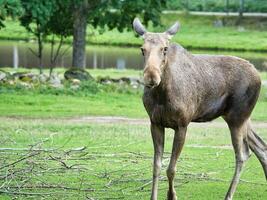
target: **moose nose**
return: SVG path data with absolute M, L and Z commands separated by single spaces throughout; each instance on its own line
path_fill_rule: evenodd
M 161 80 L 159 70 L 154 69 L 156 68 L 151 68 L 147 67 L 146 69 L 145 67 L 144 74 L 144 83 L 147 87 L 151 88 L 159 85 L 159 84 Z
M 145 77 L 144 82 L 147 87 L 152 88 L 158 86 L 160 81 L 155 78 L 151 77 Z
M 152 81 L 153 82 L 148 83 L 146 86 L 150 88 L 154 88 L 152 87 L 156 86 L 156 83 Z

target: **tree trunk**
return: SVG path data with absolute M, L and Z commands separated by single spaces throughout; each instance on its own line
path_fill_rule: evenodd
M 239 17 L 242 18 L 243 17 L 244 7 L 244 0 L 240 0 L 240 4 L 239 13 Z
M 43 38 L 41 33 L 38 33 L 38 37 L 37 35 L 38 41 L 38 51 L 39 67 L 39 73 L 42 74 L 43 72 Z
M 244 8 L 244 0 L 239 0 L 239 5 L 240 3 L 239 7 L 240 5 L 239 10 L 239 17 L 238 17 L 236 25 L 240 25 L 242 23 Z
M 79 68 L 84 68 L 85 66 L 85 60 L 86 34 L 87 21 L 89 5 L 88 4 L 88 0 L 83 0 L 82 2 L 75 5 L 74 6 L 73 14 L 74 18 L 73 31 L 73 54 L 72 67 Z
M 55 69 L 56 63 L 56 62 L 59 57 L 64 55 L 65 51 L 60 56 L 61 49 L 63 44 L 64 38 L 64 36 L 60 35 L 60 39 L 59 43 L 55 52 L 54 53 L 55 44 L 55 40 L 54 35 L 52 36 L 51 45 L 50 60 L 50 64 L 49 77 L 51 77 L 53 72 L 54 67 Z
M 226 14 L 227 12 L 227 17 L 229 14 L 229 0 L 226 0 L 225 9 Z

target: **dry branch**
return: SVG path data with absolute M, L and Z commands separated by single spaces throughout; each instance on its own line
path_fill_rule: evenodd
M 0 166 L 0 170 L 4 169 L 5 168 L 16 164 L 31 157 L 33 157 L 39 154 L 39 152 L 35 153 L 34 153 L 27 156 L 21 158 L 9 164 L 5 165 L 1 167 Z

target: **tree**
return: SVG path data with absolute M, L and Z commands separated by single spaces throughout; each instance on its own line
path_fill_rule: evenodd
M 86 44 L 85 44 L 87 21 L 89 10 L 89 4 L 88 0 L 84 0 L 80 1 L 76 2 L 78 3 L 73 3 L 73 54 L 72 65 L 73 67 L 84 68 L 85 66 L 85 48 Z
M 0 29 L 5 26 L 4 23 L 3 23 L 7 16 L 15 17 L 18 16 L 23 13 L 23 9 L 22 8 L 19 0 L 0 0 Z
M 31 49 L 30 49 L 32 53 L 38 57 L 40 73 L 42 73 L 43 63 L 42 64 L 43 52 L 43 44 L 47 36 L 51 35 L 51 39 L 49 41 L 51 45 L 50 62 L 50 75 L 51 75 L 57 59 L 60 55 L 60 51 L 65 38 L 68 36 L 72 35 L 72 30 L 73 18 L 68 14 L 71 13 L 70 6 L 71 1 L 69 0 L 21 0 L 25 13 L 20 19 L 22 25 L 37 38 L 38 44 L 38 49 L 37 53 Z M 58 47 L 55 47 L 57 39 L 59 39 Z
M 242 22 L 243 17 L 244 7 L 245 0 L 239 0 L 239 16 L 236 22 L 236 25 L 240 25 Z
M 239 17 L 242 18 L 243 17 L 244 7 L 244 0 L 239 0 L 239 7 L 240 5 L 239 12 Z
M 137 15 L 143 15 L 144 21 L 146 25 L 150 19 L 154 25 L 158 25 L 161 19 L 159 19 L 162 8 L 166 6 L 166 0 L 152 0 L 148 1 L 144 0 L 137 0 L 133 1 L 127 0 L 72 0 L 72 4 L 71 4 L 73 12 L 72 11 L 73 23 L 73 59 L 72 63 L 73 67 L 79 68 L 83 68 L 85 65 L 85 56 L 86 36 L 86 32 L 87 24 L 91 24 L 96 28 L 98 27 L 103 28 L 107 27 L 110 29 L 116 28 L 120 31 L 122 31 L 126 28 L 130 29 L 132 25 L 133 18 Z
M 69 36 L 71 36 L 73 32 L 73 17 L 68 15 L 71 13 L 70 6 L 70 1 L 66 0 L 56 0 L 56 5 L 54 5 L 54 11 L 47 23 L 46 26 L 46 33 L 52 35 L 50 42 L 51 46 L 50 59 L 50 70 L 49 75 L 51 76 L 57 60 L 60 57 L 64 55 L 67 49 L 66 49 L 62 52 L 61 53 L 61 49 L 65 39 Z M 57 38 L 59 40 L 57 46 L 56 48 L 56 42 Z
M 31 49 L 32 53 L 38 57 L 40 73 L 42 73 L 43 65 L 42 61 L 43 55 L 43 46 L 44 40 L 48 33 L 47 29 L 47 25 L 49 21 L 51 16 L 53 15 L 56 3 L 56 0 L 21 0 L 21 2 L 22 6 L 25 11 L 24 13 L 25 14 L 20 17 L 20 21 L 23 26 L 37 38 L 38 44 L 38 49 L 37 53 Z

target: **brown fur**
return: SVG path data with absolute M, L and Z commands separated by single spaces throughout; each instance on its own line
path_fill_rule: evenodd
M 189 124 L 191 121 L 200 122 L 210 121 L 220 116 L 233 118 L 238 117 L 235 121 L 241 121 L 248 118 L 255 104 L 259 94 L 261 82 L 258 74 L 254 67 L 249 62 L 239 58 L 230 56 L 192 55 L 180 46 L 176 44 L 172 44 L 169 48 L 167 58 L 167 63 L 162 73 L 160 84 L 154 88 L 145 87 L 143 99 L 145 107 L 153 123 L 166 127 L 176 128 L 180 125 L 184 126 Z
M 153 180 L 151 199 L 156 200 L 157 196 L 158 179 L 160 171 L 162 157 L 164 146 L 164 128 L 166 127 L 174 129 L 175 133 L 171 158 L 167 173 L 169 183 L 168 200 L 176 200 L 176 194 L 174 188 L 174 181 L 176 162 L 182 150 L 185 138 L 187 126 L 191 122 L 207 122 L 222 116 L 227 123 L 231 132 L 231 137 L 236 157 L 236 169 L 230 186 L 225 198 L 227 200 L 231 200 L 236 189 L 241 173 L 243 164 L 250 157 L 249 148 L 256 154 L 262 165 L 267 178 L 267 146 L 255 133 L 251 128 L 249 118 L 258 98 L 261 85 L 261 81 L 259 75 L 253 65 L 247 61 L 240 58 L 231 56 L 193 55 L 177 44 L 169 44 L 169 38 L 177 32 L 179 24 L 177 23 L 164 33 L 150 33 L 145 30 L 138 19 L 134 19 L 134 28 L 144 39 L 144 44 L 142 48 L 145 60 L 144 77 L 145 88 L 144 89 L 143 102 L 151 122 L 151 132 L 154 145 L 154 157 Z

